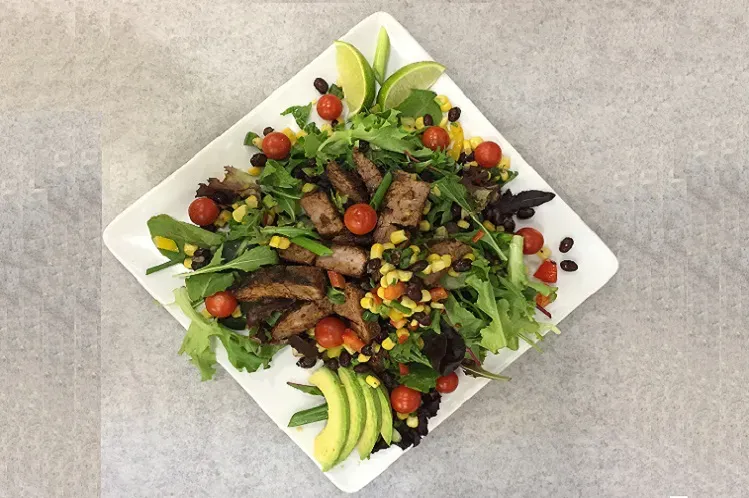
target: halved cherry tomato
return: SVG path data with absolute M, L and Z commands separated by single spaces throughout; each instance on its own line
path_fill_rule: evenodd
M 345 285 L 345 278 L 339 273 L 335 271 L 329 270 L 327 272 L 331 285 L 336 288 L 343 288 Z
M 436 381 L 436 390 L 441 393 L 450 393 L 456 390 L 459 383 L 459 379 L 456 373 L 454 372 L 447 375 L 438 377 Z
M 522 236 L 524 240 L 523 245 L 523 254 L 534 254 L 543 248 L 544 241 L 544 237 L 539 231 L 533 228 L 527 227 L 526 228 L 522 228 L 516 232 L 516 235 Z
M 331 121 L 336 119 L 341 115 L 343 108 L 340 98 L 332 94 L 324 94 L 318 101 L 316 107 L 317 112 L 320 117 L 326 120 L 330 120 Z
M 339 346 L 344 343 L 343 335 L 346 330 L 346 327 L 343 321 L 338 318 L 332 316 L 328 316 L 318 321 L 315 327 L 315 339 L 320 345 L 326 348 L 331 348 Z
M 206 298 L 205 303 L 207 311 L 213 316 L 217 318 L 225 318 L 231 315 L 237 306 L 237 300 L 229 291 L 220 291 Z
M 352 349 L 356 351 L 361 351 L 365 344 L 352 329 L 347 328 L 342 336 L 343 344 L 347 345 Z
M 290 139 L 284 134 L 280 132 L 271 132 L 263 138 L 262 147 L 263 152 L 268 158 L 276 160 L 284 159 L 289 155 L 291 147 Z
M 421 403 L 421 394 L 417 391 L 406 386 L 401 385 L 392 390 L 390 396 L 391 406 L 397 413 L 411 413 L 417 410 Z
M 440 301 L 448 298 L 449 296 L 447 290 L 442 287 L 436 287 L 429 290 L 431 297 L 431 301 Z
M 383 302 L 382 300 L 377 293 L 377 290 L 380 288 L 378 287 L 371 291 L 372 297 L 373 300 L 376 306 L 379 306 Z
M 554 261 L 547 259 L 539 266 L 538 270 L 534 273 L 534 277 L 535 277 L 544 282 L 549 283 L 556 283 L 558 271 L 557 270 L 557 265 Z
M 192 201 L 188 208 L 188 214 L 192 222 L 200 226 L 210 225 L 218 218 L 220 211 L 216 203 L 211 199 L 207 197 L 199 197 Z
M 500 146 L 496 143 L 492 141 L 485 141 L 478 145 L 474 152 L 475 161 L 483 168 L 493 168 L 498 164 L 502 156 L 502 152 Z
M 480 230 L 473 236 L 472 241 L 473 243 L 477 243 L 483 237 L 485 233 L 483 230 Z
M 543 307 L 544 307 L 548 306 L 551 302 L 550 298 L 547 296 L 542 295 L 541 293 L 537 293 L 535 300 L 537 305 Z
M 422 142 L 424 146 L 432 150 L 445 149 L 449 146 L 450 138 L 446 130 L 438 126 L 431 126 L 424 131 L 421 137 Z
M 399 298 L 405 293 L 406 287 L 404 283 L 399 281 L 396 284 L 390 285 L 384 289 L 383 293 L 384 299 L 389 300 L 394 300 Z
M 377 223 L 377 213 L 369 204 L 359 203 L 360 204 L 355 204 L 346 209 L 344 216 L 344 223 L 348 230 L 357 235 L 363 235 L 372 231 L 375 227 Z
M 404 334 L 405 335 L 398 336 L 397 340 L 398 344 L 402 344 L 406 342 L 407 342 L 409 336 Z
M 403 375 L 408 375 L 409 371 L 410 371 L 408 365 L 407 365 L 403 363 L 399 363 L 399 371 L 400 375 L 405 376 Z

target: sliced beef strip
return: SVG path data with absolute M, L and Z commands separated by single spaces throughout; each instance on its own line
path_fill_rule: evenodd
M 393 218 L 392 213 L 385 211 L 383 211 L 380 216 L 373 235 L 374 242 L 385 244 L 384 243 L 390 242 L 390 235 L 400 228 L 392 222 Z
M 292 243 L 287 249 L 281 250 L 278 251 L 279 256 L 284 260 L 300 264 L 313 265 L 317 256 L 314 253 L 304 248 Z
M 278 341 L 282 341 L 293 335 L 298 334 L 314 326 L 321 319 L 331 314 L 333 310 L 332 305 L 327 298 L 319 299 L 321 300 L 299 303 L 291 310 L 281 317 L 273 328 L 271 334 L 274 340 Z
M 388 222 L 403 226 L 412 227 L 416 227 L 422 218 L 422 214 L 430 189 L 429 183 L 413 178 L 408 174 L 398 170 L 385 196 L 383 207 L 383 216 Z
M 351 327 L 364 342 L 368 344 L 378 336 L 380 332 L 380 327 L 377 321 L 369 322 L 365 321 L 362 316 L 364 311 L 360 304 L 361 300 L 364 296 L 366 292 L 353 283 L 346 283 L 344 288 L 345 304 L 333 305 L 333 310 L 338 314 L 348 319 L 351 323 Z
M 251 328 L 270 317 L 275 311 L 283 311 L 293 306 L 295 300 L 289 299 L 283 299 L 267 298 L 256 301 L 242 303 L 242 309 L 247 318 L 247 326 Z
M 373 243 L 373 238 L 372 234 L 356 235 L 348 231 L 343 233 L 332 238 L 332 241 L 334 244 L 363 246 L 368 247 Z
M 332 237 L 345 231 L 345 227 L 339 213 L 326 193 L 322 191 L 318 191 L 313 193 L 305 194 L 300 201 L 301 206 L 310 218 L 318 232 L 324 237 Z
M 362 178 L 356 173 L 346 169 L 334 161 L 330 161 L 326 168 L 326 172 L 329 179 L 334 188 L 341 194 L 346 196 L 355 203 L 365 203 L 369 201 L 369 197 Z
M 355 147 L 353 153 L 353 157 L 356 168 L 359 175 L 363 180 L 370 195 L 373 195 L 383 180 L 383 176 L 377 166 Z
M 284 298 L 314 301 L 325 298 L 326 275 L 322 269 L 308 266 L 278 266 L 262 268 L 252 273 L 235 292 L 237 299 L 243 301 L 254 301 L 266 298 Z
M 466 255 L 471 252 L 471 247 L 457 240 L 445 240 L 430 245 L 429 248 L 431 253 L 435 253 L 441 255 L 449 254 L 451 257 L 454 263 Z M 432 287 L 438 284 L 441 279 L 447 272 L 447 270 L 442 270 L 442 271 L 428 275 L 423 278 L 424 284 L 428 287 Z
M 319 256 L 316 261 L 315 265 L 322 268 L 335 271 L 344 275 L 355 277 L 362 277 L 364 274 L 365 266 L 368 259 L 368 253 L 362 248 L 355 246 L 333 244 L 331 247 L 333 254 L 329 256 Z

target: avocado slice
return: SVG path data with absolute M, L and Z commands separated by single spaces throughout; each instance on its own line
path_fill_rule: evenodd
M 349 427 L 349 411 L 348 400 L 343 386 L 338 376 L 328 368 L 322 367 L 312 374 L 309 379 L 309 383 L 319 388 L 322 392 L 328 405 L 328 419 L 326 425 L 316 438 L 314 444 L 314 457 L 322 467 L 323 472 L 329 470 L 337 462 L 347 438 Z
M 366 413 L 366 420 L 362 434 L 357 445 L 358 452 L 361 460 L 366 459 L 371 453 L 380 433 L 381 423 L 381 413 L 380 404 L 375 397 L 377 391 L 367 384 L 363 376 L 356 376 L 362 388 L 364 396 Z
M 349 429 L 346 441 L 340 454 L 338 462 L 341 462 L 346 459 L 357 444 L 360 439 L 366 420 L 366 407 L 363 389 L 358 380 L 358 376 L 350 369 L 339 366 L 338 374 L 343 385 L 347 397 L 349 408 Z
M 376 394 L 380 405 L 381 413 L 381 424 L 380 433 L 384 441 L 389 445 L 391 444 L 392 440 L 393 427 L 392 412 L 389 400 L 389 396 L 384 386 L 380 384 Z

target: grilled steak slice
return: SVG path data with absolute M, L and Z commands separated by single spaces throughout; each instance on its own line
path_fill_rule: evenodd
M 283 311 L 293 306 L 295 300 L 289 299 L 280 299 L 268 298 L 255 301 L 242 303 L 242 308 L 246 315 L 247 319 L 247 326 L 250 328 L 262 322 L 271 316 L 275 311 Z
M 422 216 L 422 212 L 426 202 L 430 189 L 429 183 L 419 180 L 414 179 L 408 174 L 402 171 L 398 171 L 386 194 L 384 201 L 383 216 L 388 222 L 403 226 L 412 227 L 417 226 Z
M 334 254 L 328 256 L 321 256 L 317 258 L 315 265 L 322 268 L 335 271 L 344 275 L 355 277 L 359 277 L 363 276 L 368 257 L 368 253 L 362 248 L 355 246 L 341 245 L 333 244 L 331 248 Z
M 298 334 L 314 326 L 319 320 L 332 313 L 332 305 L 326 297 L 321 300 L 299 303 L 291 310 L 281 317 L 273 328 L 271 334 L 274 340 L 279 341 L 284 340 L 293 335 Z
M 310 218 L 318 232 L 325 237 L 332 237 L 345 231 L 345 227 L 339 213 L 325 192 L 320 191 L 304 195 L 300 201 L 301 206 Z
M 373 236 L 374 242 L 383 244 L 391 241 L 389 236 L 400 228 L 393 223 L 393 214 L 383 210 L 378 220 Z
M 275 266 L 262 268 L 250 274 L 243 284 L 235 292 L 237 299 L 243 301 L 254 301 L 266 298 L 284 298 L 314 301 L 325 298 L 326 281 L 325 272 L 319 268 L 304 266 L 279 266 Z
M 295 263 L 309 265 L 313 265 L 316 258 L 316 255 L 312 252 L 304 248 L 292 243 L 287 249 L 278 251 L 279 256 L 283 259 Z
M 471 252 L 471 248 L 467 245 L 457 240 L 446 240 L 430 245 L 430 252 L 441 255 L 449 254 L 451 257 L 454 263 L 466 255 Z M 430 274 L 423 278 L 425 285 L 429 287 L 437 285 L 442 277 L 447 273 L 447 269 L 442 271 Z
M 368 247 L 372 245 L 373 239 L 372 234 L 356 235 L 347 231 L 343 233 L 332 238 L 332 242 L 335 244 L 363 246 Z
M 356 173 L 348 170 L 333 161 L 327 164 L 326 171 L 327 175 L 332 185 L 340 194 L 348 196 L 348 199 L 356 203 L 365 203 L 369 201 L 369 197 L 362 178 Z
M 384 178 L 377 166 L 355 147 L 353 153 L 353 157 L 356 168 L 359 175 L 363 180 L 370 195 L 373 195 Z
M 366 292 L 353 283 L 346 283 L 344 289 L 345 303 L 340 305 L 334 305 L 333 310 L 338 314 L 348 319 L 351 323 L 351 327 L 364 342 L 368 344 L 378 336 L 380 332 L 380 327 L 377 321 L 369 322 L 365 321 L 362 316 L 364 311 L 360 304 L 361 300 L 364 296 Z

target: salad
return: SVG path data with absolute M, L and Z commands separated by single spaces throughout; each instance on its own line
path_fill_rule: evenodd
M 191 224 L 160 214 L 147 221 L 153 242 L 167 260 L 147 270 L 148 274 L 176 265 L 185 265 L 184 285 L 175 291 L 175 301 L 191 321 L 179 351 L 187 355 L 205 380 L 213 378 L 216 362 L 215 347 L 220 341 L 233 367 L 250 372 L 269 367 L 278 350 L 291 346 L 301 369 L 314 369 L 307 384 L 289 383 L 289 387 L 323 398 L 319 406 L 296 413 L 289 422 L 290 427 L 328 420 L 315 441 L 315 457 L 325 471 L 346 459 L 356 449 L 361 460 L 387 446 L 415 447 L 428 432 L 428 419 L 438 414 L 441 397 L 456 390 L 463 375 L 509 380 L 482 367 L 487 355 L 518 348 L 521 340 L 536 348 L 544 333 L 557 327 L 537 319 L 537 311 L 551 319 L 548 309 L 557 297 L 557 266 L 541 232 L 529 227 L 516 230 L 516 219 L 531 219 L 536 209 L 554 199 L 555 194 L 535 190 L 512 192 L 511 183 L 517 175 L 497 142 L 471 135 L 461 126 L 461 109 L 429 89 L 445 68 L 432 60 L 406 65 L 385 79 L 390 40 L 382 29 L 372 66 L 353 45 L 336 41 L 339 80 L 332 85 L 320 77 L 309 83 L 321 94 L 316 100 L 278 111 L 293 118 L 298 128 L 249 130 L 243 144 L 251 149 L 250 165 L 226 166 L 224 178 L 210 178 L 197 187 L 195 199 L 187 208 Z M 570 251 L 574 241 L 569 237 L 560 242 L 559 253 Z M 564 271 L 576 271 L 577 263 L 567 259 L 558 266 Z M 530 276 L 526 261 L 539 268 Z

